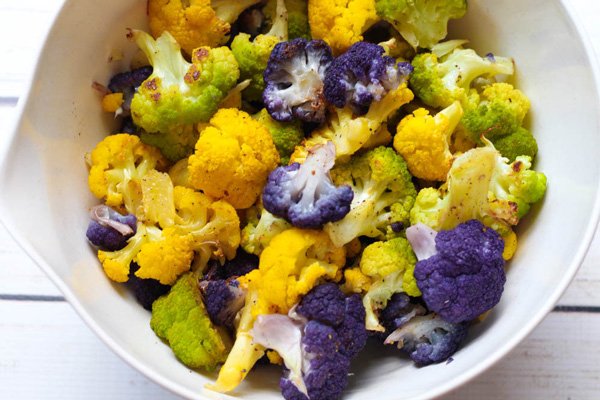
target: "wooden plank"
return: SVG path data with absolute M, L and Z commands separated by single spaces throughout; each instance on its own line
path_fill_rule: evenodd
M 47 400 L 104 399 L 123 400 L 174 399 L 178 398 L 148 380 L 111 352 L 84 324 L 67 303 L 22 302 L 0 301 L 0 339 L 0 399 L 43 399 Z
M 76 400 L 83 399 L 176 399 L 163 389 L 150 382 L 108 350 L 91 332 L 66 303 L 25 302 L 0 301 L 0 355 L 0 399 L 45 399 Z M 567 399 L 594 399 L 600 391 L 600 365 L 597 361 L 600 356 L 600 314 L 574 313 L 553 313 L 514 351 L 497 365 L 459 390 L 443 398 L 444 400 Z M 567 328 L 570 333 L 568 337 L 561 333 Z
M 540 400 L 559 399 L 597 399 L 600 392 L 600 366 L 597 361 L 600 357 L 600 314 L 573 313 L 552 313 L 542 323 L 526 340 L 505 358 L 481 376 L 443 399 L 446 400 L 483 399 L 489 400 L 514 399 Z

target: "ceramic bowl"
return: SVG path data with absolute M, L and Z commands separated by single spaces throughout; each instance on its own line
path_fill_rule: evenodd
M 598 89 L 592 52 L 567 7 L 558 0 L 471 0 L 467 17 L 451 25 L 451 37 L 471 39 L 470 45 L 480 52 L 515 57 L 517 85 L 531 98 L 532 108 L 528 123 L 538 140 L 540 151 L 535 168 L 549 177 L 548 193 L 519 227 L 519 249 L 509 268 L 504 296 L 491 315 L 471 331 L 467 342 L 451 362 L 418 369 L 396 351 L 370 350 L 354 363 L 345 399 L 421 399 L 435 397 L 469 381 L 513 349 L 549 312 L 574 275 L 591 240 L 598 217 L 598 194 L 600 170 L 600 142 Z M 123 289 L 106 278 L 85 238 L 89 207 L 97 203 L 88 190 L 84 155 L 112 129 L 114 121 L 100 110 L 98 95 L 91 88 L 92 81 L 106 82 L 112 74 L 127 68 L 127 58 L 134 46 L 125 39 L 126 27 L 145 28 L 145 0 L 105 0 L 100 8 L 97 2 L 67 0 L 46 40 L 26 98 L 19 105 L 21 115 L 14 133 L 5 143 L 0 172 L 0 207 L 2 220 L 28 254 L 46 271 L 87 324 L 113 351 L 152 380 L 182 396 L 195 399 L 225 399 L 231 397 L 206 391 L 203 386 L 215 376 L 191 372 L 176 360 L 170 351 L 149 328 L 149 315 Z M 232 396 L 248 399 L 280 399 L 278 384 L 279 368 L 266 368 L 253 372 Z M 122 50 L 126 60 L 109 63 L 108 58 Z

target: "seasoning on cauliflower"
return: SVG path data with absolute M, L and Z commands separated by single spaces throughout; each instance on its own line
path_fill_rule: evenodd
M 250 331 L 258 315 L 277 313 L 285 314 L 309 291 L 324 280 L 335 281 L 341 279 L 341 269 L 345 262 L 345 248 L 335 247 L 323 232 L 292 228 L 281 233 L 274 237 L 269 245 L 261 254 L 259 268 L 237 279 L 242 287 L 247 289 L 246 302 L 241 314 L 234 345 L 214 385 L 208 385 L 211 389 L 222 392 L 231 391 L 241 382 L 257 360 L 264 354 L 265 348 L 253 342 Z
M 286 42 L 281 42 L 276 45 L 270 55 L 264 74 L 265 89 L 263 93 L 263 101 L 270 115 L 277 121 L 290 121 L 296 118 L 306 122 L 322 123 L 325 119 L 325 108 L 326 104 L 323 92 L 323 82 L 327 70 L 333 59 L 331 50 L 325 42 L 318 40 L 309 40 L 299 38 Z
M 320 228 L 326 223 L 340 220 L 350 211 L 350 207 L 354 194 L 349 186 L 345 185 L 336 187 L 331 181 L 329 173 L 335 162 L 335 146 L 329 141 L 326 145 L 312 148 L 311 153 L 303 164 L 294 163 L 289 166 L 279 167 L 270 174 L 262 194 L 263 207 L 272 214 L 285 219 L 297 228 L 316 229 Z
M 203 303 L 198 283 L 198 276 L 194 273 L 189 273 L 179 278 L 168 294 L 155 301 L 152 307 L 152 316 L 150 325 L 157 336 L 166 341 L 173 351 L 176 357 L 184 364 L 190 368 L 203 368 L 209 370 L 213 370 L 226 359 L 230 346 L 227 335 L 219 331 L 211 322 Z
M 167 166 L 167 161 L 156 148 L 142 143 L 138 136 L 127 134 L 117 134 L 108 136 L 98 143 L 88 158 L 90 166 L 88 181 L 90 190 L 96 197 L 105 201 L 106 205 L 116 208 L 124 207 L 127 212 L 138 217 L 144 214 L 141 210 L 141 180 L 150 171 L 155 169 L 162 170 Z
M 340 54 L 346 51 L 352 44 L 363 40 L 363 33 L 365 32 L 380 19 L 377 15 L 375 7 L 375 0 L 332 0 L 328 1 L 312 0 L 308 0 L 308 16 L 313 39 L 321 39 L 328 43 L 333 50 L 334 54 Z
M 394 293 L 405 292 L 411 296 L 417 297 L 421 295 L 416 283 L 413 273 L 417 260 L 406 238 L 399 237 L 386 241 L 376 242 L 366 247 L 363 252 L 360 261 L 360 269 L 363 274 L 371 278 L 371 285 L 363 297 L 363 302 L 366 312 L 366 328 L 371 331 L 378 331 L 382 332 L 386 329 L 380 324 L 378 314 L 385 308 L 387 303 Z
M 231 25 L 244 10 L 260 2 L 260 0 L 240 0 L 236 1 L 222 0 L 149 0 L 147 8 L 148 18 L 151 32 L 154 37 L 158 37 L 166 31 L 170 32 L 188 54 L 192 54 L 193 50 L 201 46 L 216 47 L 226 43 L 231 29 Z
M 447 322 L 434 313 L 423 316 L 415 316 L 393 332 L 387 337 L 384 343 L 387 344 L 398 343 L 398 347 L 408 354 L 418 367 L 424 366 L 445 361 L 449 359 L 457 350 L 466 337 L 468 332 L 468 323 L 462 323 L 456 324 Z
M 244 112 L 236 109 L 222 109 L 210 120 L 210 125 L 203 130 L 195 148 L 195 153 L 189 157 L 188 163 L 189 181 L 196 188 L 215 198 L 225 200 L 237 209 L 247 208 L 255 203 L 267 179 L 268 175 L 277 165 L 279 161 L 279 156 L 272 139 L 267 129 Z
M 507 159 L 503 158 L 490 142 L 484 139 L 486 146 L 470 150 L 456 158 L 448 174 L 447 182 L 439 189 L 431 188 L 421 189 L 412 208 L 410 220 L 413 225 L 420 222 L 436 230 L 454 228 L 460 223 L 473 219 L 477 219 L 498 231 L 504 237 L 510 233 L 512 228 L 529 210 L 531 205 L 537 202 L 543 197 L 546 190 L 546 176 L 542 173 L 531 170 L 531 160 L 528 156 L 518 157 L 514 162 L 509 164 Z
M 331 141 L 335 144 L 336 152 L 336 157 L 341 160 L 346 160 L 352 155 L 361 149 L 366 148 L 383 138 L 386 142 L 390 137 L 385 125 L 387 121 L 401 106 L 413 100 L 413 94 L 404 84 L 389 92 L 379 101 L 373 103 L 366 114 L 362 116 L 356 116 L 350 107 L 338 108 L 333 108 L 332 112 L 325 125 L 317 129 L 303 142 L 301 146 L 297 146 L 291 157 L 291 162 L 303 162 L 311 147 Z
M 446 37 L 447 33 L 447 27 L 449 19 L 457 19 L 463 17 L 467 10 L 467 0 L 414 0 L 410 1 L 384 0 L 375 0 L 375 7 L 378 15 L 395 27 L 405 40 L 415 48 L 419 47 L 430 48 Z
M 122 215 L 113 209 L 105 205 L 99 205 L 92 208 L 90 212 L 91 219 L 86 232 L 86 236 L 89 242 L 100 249 L 108 251 L 114 251 L 119 250 L 126 246 L 128 239 L 135 235 L 137 228 L 137 219 L 133 214 Z
M 193 51 L 191 64 L 185 60 L 175 39 L 166 30 L 156 41 L 147 33 L 133 29 L 130 33 L 132 38 L 148 58 L 153 67 L 153 72 L 140 86 L 131 103 L 131 110 L 133 122 L 145 131 L 142 140 L 151 141 L 173 162 L 190 155 L 198 136 L 195 124 L 208 121 L 218 109 L 220 103 L 235 85 L 239 77 L 239 67 L 230 49 L 226 47 L 213 48 L 201 47 Z
M 512 134 L 521 126 L 526 115 L 530 107 L 529 99 L 519 90 L 514 88 L 511 84 L 505 83 L 494 83 L 485 87 L 480 95 L 476 92 L 471 92 L 465 112 L 462 121 L 461 121 L 470 139 L 477 143 L 481 143 L 480 137 L 483 135 L 493 143 L 500 138 Z
M 428 309 L 436 313 L 447 322 L 458 323 L 470 321 L 494 307 L 500 300 L 506 279 L 504 268 L 505 261 L 502 256 L 504 244 L 500 234 L 476 220 L 469 220 L 450 230 L 442 230 L 437 235 L 429 233 L 426 226 L 411 227 L 407 229 L 407 239 L 412 242 L 415 237 L 426 236 L 425 240 L 419 239 L 421 248 L 429 246 L 427 252 L 432 255 L 426 258 L 419 258 L 414 273 L 418 285 Z
M 457 101 L 432 117 L 425 108 L 416 109 L 412 115 L 405 116 L 399 123 L 393 143 L 394 148 L 405 160 L 412 175 L 418 178 L 430 181 L 445 181 L 454 158 L 450 150 L 451 136 L 461 119 L 463 112 L 460 102 Z
M 336 246 L 341 246 L 360 236 L 365 236 L 382 239 L 388 236 L 395 236 L 393 225 L 400 223 L 408 226 L 409 212 L 413 205 L 416 194 L 416 190 L 405 162 L 393 149 L 385 147 L 379 147 L 366 153 L 353 157 L 348 163 L 338 165 L 331 171 L 334 184 L 338 185 L 349 184 L 355 194 L 350 211 L 342 220 L 326 224 L 324 230 Z
M 274 237 L 280 233 L 292 227 L 292 225 L 284 219 L 276 217 L 265 209 L 261 204 L 247 210 L 247 225 L 242 229 L 241 246 L 247 252 L 256 255 L 260 255 Z
M 280 157 L 280 165 L 289 165 L 290 157 L 294 151 L 295 147 L 301 143 L 304 138 L 304 132 L 301 121 L 297 120 L 288 122 L 280 122 L 275 120 L 271 117 L 266 109 L 262 109 L 261 111 L 253 116 L 260 123 L 269 130 L 274 143 Z
M 249 101 L 257 101 L 261 99 L 265 86 L 263 75 L 270 57 L 271 52 L 277 43 L 288 40 L 288 15 L 284 0 L 277 0 L 277 4 L 274 21 L 271 28 L 267 33 L 258 35 L 252 40 L 251 35 L 247 33 L 239 33 L 233 40 L 231 44 L 231 50 L 237 61 L 240 69 L 240 75 L 241 79 L 250 79 L 251 82 L 247 90 L 244 91 L 244 97 Z
M 340 399 L 347 384 L 351 361 L 366 346 L 367 334 L 364 326 L 365 312 L 358 295 L 345 297 L 336 284 L 326 283 L 316 287 L 303 297 L 295 310 L 286 315 L 276 314 L 258 316 L 251 333 L 254 341 L 265 347 L 276 350 L 285 362 L 284 374 L 280 381 L 283 398 L 289 400 L 309 399 L 314 400 L 331 400 Z
M 412 71 L 412 66 L 407 62 L 398 63 L 391 57 L 384 55 L 384 48 L 375 44 L 361 41 L 353 44 L 347 52 L 334 59 L 326 74 L 324 82 L 324 93 L 327 101 L 340 109 L 348 105 L 356 115 L 363 115 L 367 113 L 372 103 L 380 101 L 389 91 L 394 90 L 407 81 L 409 75 Z
M 456 48 L 449 53 L 442 56 L 437 56 L 435 51 L 416 55 L 411 62 L 414 69 L 410 81 L 410 86 L 416 96 L 426 104 L 432 107 L 442 108 L 450 106 L 454 101 L 460 101 L 465 108 L 470 94 L 472 82 L 479 77 L 493 77 L 497 75 L 512 75 L 514 71 L 513 60 L 505 57 L 481 57 L 472 49 Z

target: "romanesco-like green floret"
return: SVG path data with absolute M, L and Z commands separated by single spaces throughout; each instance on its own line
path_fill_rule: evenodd
M 204 368 L 210 370 L 216 369 L 217 365 L 225 361 L 230 347 L 227 337 L 217 330 L 210 320 L 203 303 L 198 282 L 198 276 L 194 273 L 189 273 L 179 278 L 168 294 L 155 301 L 152 307 L 152 316 L 150 324 L 156 335 L 168 343 L 177 358 L 190 368 Z
M 291 154 L 293 153 L 297 145 L 301 143 L 304 138 L 304 133 L 302 123 L 297 120 L 289 122 L 280 122 L 275 120 L 271 117 L 266 109 L 263 109 L 253 117 L 269 130 L 276 148 L 280 156 L 280 165 L 285 165 L 289 164 Z
M 500 74 L 507 75 L 512 75 L 514 71 L 512 59 L 501 57 L 481 57 L 472 49 L 455 48 L 450 54 L 439 57 L 432 53 L 423 53 L 416 55 L 412 61 L 414 69 L 410 79 L 410 85 L 416 96 L 429 106 L 441 108 L 447 107 L 457 100 L 461 102 L 465 108 L 472 82 L 479 77 L 493 77 Z
M 415 48 L 419 47 L 430 48 L 446 37 L 447 33 L 447 27 L 449 19 L 455 19 L 463 17 L 467 10 L 467 0 L 376 0 L 375 4 L 378 15 L 385 20 L 393 25 L 404 38 L 409 43 Z

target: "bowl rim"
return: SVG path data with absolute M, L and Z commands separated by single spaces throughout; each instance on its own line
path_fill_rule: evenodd
M 477 377 L 490 368 L 518 346 L 542 321 L 550 313 L 577 273 L 590 247 L 600 219 L 600 180 L 599 178 L 591 215 L 577 250 L 565 270 L 564 279 L 555 288 L 553 293 L 524 326 L 501 346 L 492 352 L 481 362 L 451 381 L 430 389 L 420 395 L 413 397 L 412 400 L 421 400 L 432 399 L 455 390 Z M 202 395 L 202 391 L 193 391 L 159 374 L 138 361 L 124 348 L 118 344 L 106 332 L 86 311 L 69 287 L 21 234 L 10 217 L 10 212 L 6 205 L 0 191 L 0 222 L 19 246 L 48 277 L 62 293 L 67 301 L 80 317 L 108 348 L 130 366 L 152 381 L 176 395 L 191 399 L 207 398 Z M 23 93 L 20 97 L 15 108 L 15 115 L 0 150 L 0 171 L 6 170 L 10 150 L 19 134 L 24 118 L 24 112 L 34 100 L 32 94 L 33 84 L 40 74 L 40 61 L 48 49 L 47 45 L 56 29 L 56 22 L 64 15 L 67 5 L 75 0 L 64 0 L 51 18 L 50 27 L 44 39 L 38 47 L 25 83 Z M 585 51 L 585 60 L 590 66 L 598 107 L 595 119 L 600 124 L 600 56 L 594 48 L 588 31 L 583 28 L 580 17 L 572 4 L 573 0 L 558 0 L 558 4 L 579 38 Z M 214 393 L 219 399 L 240 399 L 226 394 Z

